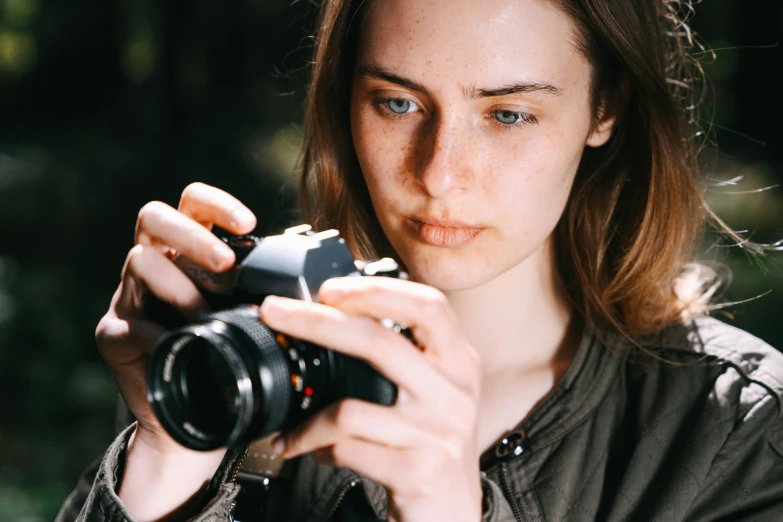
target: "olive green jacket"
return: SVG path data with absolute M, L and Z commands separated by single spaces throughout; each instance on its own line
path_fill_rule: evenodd
M 573 362 L 559 383 L 499 446 L 487 450 L 480 460 L 484 500 L 484 521 L 499 522 L 530 521 L 783 521 L 783 355 L 749 334 L 707 316 L 692 323 L 666 329 L 643 343 L 644 351 L 614 336 L 585 332 Z M 270 493 L 265 522 L 374 521 L 386 519 L 386 490 L 380 485 L 347 469 L 319 465 L 308 455 L 288 462 L 288 479 L 280 481 Z M 131 426 L 121 432 L 98 466 L 88 469 L 62 509 L 57 521 L 132 521 L 116 494 Z M 211 483 L 201 511 L 193 521 L 231 521 L 240 486 L 231 480 L 244 448 L 231 449 Z

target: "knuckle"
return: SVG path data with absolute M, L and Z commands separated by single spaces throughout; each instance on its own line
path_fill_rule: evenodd
M 142 256 L 146 249 L 143 245 L 139 244 L 138 244 L 136 245 L 135 245 L 129 250 L 127 258 L 129 260 Z
M 130 249 L 127 255 L 122 274 L 123 280 L 129 273 L 134 274 L 138 269 L 140 261 L 146 250 L 142 244 L 137 244 Z
M 153 216 L 160 213 L 162 207 L 166 205 L 160 201 L 150 201 L 141 207 L 138 214 L 137 218 L 137 222 L 141 225 L 147 222 Z
M 98 323 L 95 332 L 95 336 L 97 343 L 99 347 L 105 343 L 109 334 L 110 327 L 109 324 L 110 319 L 106 316 L 109 314 L 102 316 Z
M 356 401 L 347 399 L 337 403 L 334 409 L 332 421 L 337 427 L 344 431 L 351 432 L 357 423 L 360 408 Z
M 431 455 L 425 455 L 415 460 L 409 461 L 409 465 L 416 477 L 416 481 L 405 480 L 397 485 L 401 494 L 410 499 L 422 496 L 428 496 L 432 493 L 431 488 L 441 480 L 437 475 L 437 470 L 439 470 L 438 462 L 433 459 Z
M 129 250 L 127 258 L 127 263 L 132 272 L 136 273 L 146 258 L 149 256 L 153 249 L 142 244 L 137 244 Z
M 441 461 L 456 461 L 461 460 L 463 453 L 463 447 L 461 439 L 453 435 L 443 436 L 438 439 L 435 452 Z
M 107 312 L 99 321 L 95 331 L 95 336 L 97 347 L 102 354 L 110 345 L 114 344 L 120 340 L 127 331 L 123 326 L 114 316 L 111 312 Z
M 396 341 L 401 335 L 394 333 L 379 321 L 372 319 L 367 319 L 358 323 L 359 327 L 357 329 L 361 329 L 358 337 L 369 339 L 373 339 L 380 343 L 384 343 L 388 340 Z M 370 350 L 366 352 L 362 350 L 363 354 L 369 352 Z M 377 355 L 379 355 L 378 350 L 375 350 Z M 393 336 L 388 335 L 392 332 Z
M 136 229 L 136 242 L 140 242 L 140 235 L 144 234 L 149 229 L 153 222 L 158 221 L 168 205 L 160 201 L 151 201 L 142 206 L 137 216 Z
M 450 305 L 445 295 L 440 291 L 433 288 L 429 288 L 422 294 L 422 302 L 423 312 L 427 314 L 439 314 L 449 310 Z
M 199 194 L 203 194 L 209 187 L 205 184 L 201 182 L 194 182 L 187 185 L 183 190 L 181 194 L 180 204 L 184 203 L 187 200 L 197 198 Z

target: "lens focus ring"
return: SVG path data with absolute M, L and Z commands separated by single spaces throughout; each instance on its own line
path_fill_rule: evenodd
M 262 426 L 253 426 L 252 432 L 260 430 L 265 433 L 273 431 L 283 423 L 290 406 L 289 382 L 290 378 L 287 365 L 281 349 L 277 343 L 274 333 L 261 323 L 257 306 L 247 306 L 211 313 L 201 319 L 220 321 L 238 329 L 248 336 L 257 349 L 261 364 L 258 368 L 249 368 L 251 374 L 262 368 L 267 371 L 261 373 L 262 394 L 260 403 L 254 410 L 261 407 L 262 411 L 254 411 L 254 417 L 265 420 Z

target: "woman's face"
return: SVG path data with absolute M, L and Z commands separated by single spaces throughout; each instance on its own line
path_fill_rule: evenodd
M 590 133 L 590 66 L 576 48 L 574 27 L 569 17 L 549 2 L 527 0 L 378 0 L 372 2 L 360 31 L 356 71 L 351 100 L 351 124 L 355 148 L 380 225 L 415 280 L 449 291 L 471 288 L 488 281 L 520 264 L 543 246 L 563 212 L 584 147 L 601 145 L 610 136 L 605 127 Z

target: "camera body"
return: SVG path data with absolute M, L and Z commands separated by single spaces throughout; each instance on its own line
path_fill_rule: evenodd
M 249 443 L 274 431 L 290 429 L 327 405 L 347 396 L 391 406 L 396 400 L 397 388 L 364 361 L 270 330 L 259 319 L 258 306 L 268 294 L 316 302 L 321 284 L 329 278 L 345 276 L 381 275 L 393 277 L 405 277 L 390 258 L 364 264 L 360 270 L 336 229 L 314 234 L 308 224 L 286 229 L 284 234 L 262 238 L 249 236 L 224 238 L 237 255 L 237 263 L 230 271 L 218 274 L 203 269 L 182 256 L 174 261 L 200 288 L 212 311 L 187 324 L 171 308 L 150 295 L 145 304 L 145 310 L 150 318 L 170 329 L 157 343 L 148 363 L 148 399 L 162 425 L 173 438 L 186 447 L 199 450 Z M 409 335 L 404 326 L 384 323 L 401 333 Z

